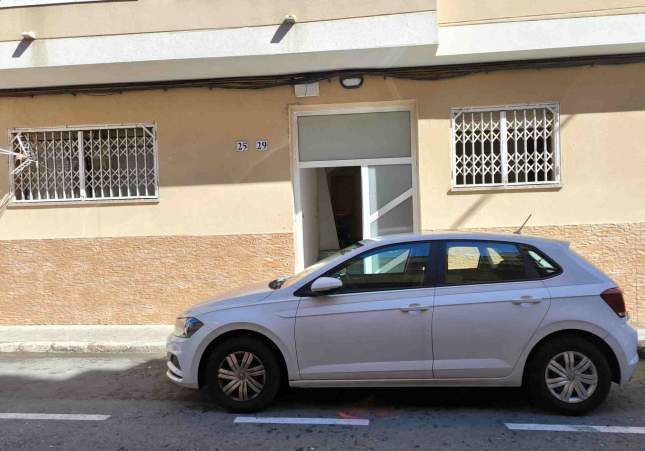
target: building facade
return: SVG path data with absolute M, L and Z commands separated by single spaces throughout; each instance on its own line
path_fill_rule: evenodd
M 640 134 L 645 118 L 645 0 L 571 0 L 556 2 L 448 0 L 278 1 L 133 0 L 129 1 L 0 1 L 0 146 L 13 152 L 0 167 L 0 195 L 6 202 L 0 213 L 1 324 L 168 324 L 188 305 L 252 282 L 264 282 L 302 268 L 328 252 L 360 239 L 387 233 L 457 229 L 515 231 L 526 221 L 523 233 L 568 240 L 574 249 L 609 274 L 623 289 L 633 322 L 645 327 L 645 155 Z

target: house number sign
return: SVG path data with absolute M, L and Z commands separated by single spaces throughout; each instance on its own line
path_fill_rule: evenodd
M 264 152 L 268 151 L 268 147 L 269 147 L 267 139 L 260 139 L 255 142 L 255 147 L 256 151 L 260 152 Z M 244 140 L 239 140 L 235 142 L 235 148 L 236 152 L 244 152 L 249 150 L 249 145 L 248 141 Z
M 267 151 L 268 151 L 268 140 L 264 139 L 261 139 L 256 141 L 256 151 L 262 152 Z
M 236 146 L 235 150 L 238 152 L 242 152 L 247 151 L 249 147 L 248 145 L 248 141 L 242 140 L 238 140 L 240 141 L 236 141 Z

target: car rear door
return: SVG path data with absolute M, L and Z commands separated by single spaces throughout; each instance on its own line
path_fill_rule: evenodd
M 440 250 L 442 272 L 438 275 L 439 283 L 435 292 L 435 305 L 433 321 L 434 378 L 497 378 L 509 375 L 528 342 L 545 316 L 550 304 L 549 293 L 528 260 L 522 247 L 512 243 L 485 241 L 465 241 L 458 240 L 444 242 Z

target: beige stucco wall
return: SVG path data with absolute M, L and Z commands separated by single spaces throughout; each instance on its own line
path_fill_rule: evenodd
M 153 121 L 158 123 L 161 198 L 158 204 L 134 205 L 9 208 L 0 219 L 0 239 L 79 238 L 148 235 L 213 235 L 293 232 L 293 201 L 291 181 L 288 106 L 294 104 L 357 103 L 411 99 L 417 102 L 418 118 L 420 219 L 423 230 L 463 227 L 494 227 L 519 225 L 532 213 L 531 225 L 549 225 L 640 222 L 645 220 L 645 202 L 636 202 L 645 195 L 645 155 L 638 132 L 645 122 L 645 84 L 641 83 L 645 64 L 496 73 L 435 82 L 368 79 L 360 90 L 343 90 L 336 81 L 321 83 L 321 97 L 296 99 L 291 86 L 257 91 L 192 89 L 118 94 L 107 96 L 49 96 L 0 100 L 0 130 L 15 127 Z M 450 107 L 559 101 L 561 109 L 562 189 L 547 191 L 536 190 L 450 194 Z M 240 139 L 269 138 L 270 152 L 234 153 L 234 141 Z M 0 145 L 6 144 L 6 133 L 0 133 Z M 0 181 L 6 189 L 6 168 Z
M 131 0 L 122 1 L 42 6 L 37 7 L 0 9 L 0 41 L 20 40 L 20 33 L 27 30 L 36 31 L 40 39 L 49 38 L 172 31 L 245 27 L 280 24 L 287 14 L 296 15 L 298 22 L 305 22 L 421 11 L 435 10 L 436 0 L 356 0 L 349 2 L 341 0 L 234 0 Z
M 291 232 L 293 222 L 287 112 L 286 103 L 292 94 L 292 88 L 285 88 L 257 91 L 233 91 L 200 89 L 146 92 L 107 96 L 60 96 L 17 99 L 0 99 L 0 146 L 7 144 L 6 129 L 10 127 L 83 124 L 156 122 L 158 127 L 160 182 L 160 202 L 151 204 L 91 205 L 60 208 L 45 207 L 7 210 L 0 220 L 0 239 L 32 238 L 72 238 L 159 235 L 217 235 Z M 238 153 L 234 152 L 236 139 L 247 139 L 254 147 L 254 141 L 260 138 L 269 139 L 270 150 L 265 153 L 254 152 Z M 2 178 L 6 179 L 6 166 L 2 165 Z M 0 180 L 5 190 L 8 182 Z
M 206 300 L 255 282 L 266 283 L 279 275 L 292 273 L 292 234 L 259 234 L 251 235 L 197 237 L 154 237 L 17 241 L 0 241 L 0 272 L 8 283 L 0 284 L 0 324 L 170 324 L 187 308 L 200 301 Z
M 645 12 L 645 1 L 641 0 L 568 0 L 556 1 L 512 0 L 484 1 L 480 0 L 438 0 L 437 10 L 439 25 L 463 25 L 477 23 L 558 18 L 640 13 Z
M 293 240 L 291 234 L 266 235 L 145 237 L 86 239 L 0 241 L 0 273 L 12 282 L 0 285 L 0 324 L 168 324 L 185 309 L 197 302 L 252 282 L 265 283 L 278 275 L 292 273 Z M 602 269 L 620 285 L 624 292 L 627 307 L 634 324 L 645 326 L 645 274 L 641 273 L 645 262 L 645 223 L 628 223 L 527 227 L 525 233 L 570 241 L 574 249 Z M 511 232 L 513 228 L 479 228 L 486 231 Z
M 635 319 L 645 326 L 645 289 L 643 275 L 645 204 L 645 157 L 639 132 L 645 123 L 645 64 L 493 73 L 443 81 L 427 82 L 369 78 L 359 90 L 343 90 L 336 81 L 320 83 L 321 97 L 295 99 L 292 87 L 253 91 L 190 89 L 95 96 L 44 96 L 16 99 L 0 98 L 0 145 L 6 145 L 6 128 L 15 127 L 154 121 L 158 124 L 161 193 L 160 203 L 9 208 L 0 218 L 0 272 L 16 280 L 0 288 L 0 307 L 6 324 L 25 314 L 37 323 L 72 321 L 92 323 L 163 322 L 200 297 L 246 280 L 249 270 L 257 281 L 293 269 L 293 206 L 289 129 L 289 105 L 358 104 L 415 100 L 418 119 L 418 172 L 421 230 L 468 228 L 513 230 L 531 213 L 528 232 L 565 239 L 624 286 Z M 531 190 L 450 194 L 450 107 L 559 101 L 561 109 L 562 189 L 548 191 Z M 270 151 L 235 153 L 234 140 L 269 138 Z M 129 315 L 144 304 L 147 312 L 140 320 Z M 0 170 L 0 186 L 7 188 L 7 170 Z M 139 286 L 136 300 L 128 295 Z

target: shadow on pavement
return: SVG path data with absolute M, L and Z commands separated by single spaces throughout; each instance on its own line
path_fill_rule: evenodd
M 222 409 L 209 402 L 206 390 L 195 391 L 177 386 L 166 378 L 166 361 L 160 355 L 82 355 L 74 354 L 41 356 L 12 354 L 0 356 L 0 401 L 23 400 L 139 400 L 176 402 L 184 408 L 206 411 L 218 411 Z M 339 416 L 396 416 L 398 410 L 486 410 L 504 410 L 510 413 L 522 414 L 536 411 L 522 388 L 510 388 L 327 388 L 323 389 L 285 389 L 266 414 L 288 415 L 288 411 L 317 410 L 335 410 Z M 645 378 L 645 366 L 640 364 L 633 381 L 625 386 L 613 386 L 608 400 L 600 409 L 604 413 L 625 412 L 638 407 L 645 399 L 642 389 Z

